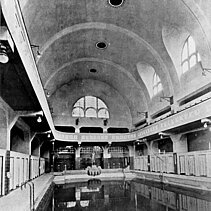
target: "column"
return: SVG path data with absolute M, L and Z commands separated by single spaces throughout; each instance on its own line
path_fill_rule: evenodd
M 148 155 L 153 155 L 159 153 L 158 142 L 159 141 L 145 141 L 144 143 L 146 144 L 148 151 Z
M 104 169 L 109 169 L 110 168 L 109 165 L 109 161 L 110 155 L 108 151 L 109 147 L 109 145 L 105 145 L 107 146 L 103 147 L 103 163 Z
M 51 154 L 52 158 L 51 163 L 51 172 L 54 172 L 54 165 L 55 161 L 54 163 L 55 157 L 55 153 L 54 155 L 55 151 L 54 153 L 55 149 L 55 145 L 54 147 L 55 144 L 55 140 L 53 140 L 55 139 L 51 140 L 52 146 L 52 150 Z
M 135 151 L 135 144 L 134 142 L 132 146 L 128 146 L 129 152 L 130 167 L 131 170 L 134 170 L 134 165 Z
M 173 152 L 177 153 L 182 152 L 188 152 L 187 137 L 186 135 L 176 134 L 178 135 L 172 135 L 170 136 L 173 143 Z
M 75 166 L 76 170 L 79 170 L 80 168 L 80 149 L 81 151 L 80 143 L 79 145 L 76 149 L 75 156 Z
M 0 147 L 0 155 L 4 157 L 3 158 L 1 165 L 4 167 L 2 167 L 2 171 L 0 176 L 2 181 L 1 182 L 2 186 L 1 189 L 1 193 L 2 195 L 10 193 L 9 192 L 9 182 L 10 174 L 9 176 L 10 168 L 10 131 L 8 126 L 8 122 L 7 120 L 8 114 L 5 109 L 4 109 L 0 107 Z

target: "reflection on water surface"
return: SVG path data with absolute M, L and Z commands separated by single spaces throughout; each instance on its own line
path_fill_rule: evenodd
M 47 210 L 48 211 L 52 210 L 59 211 L 69 210 L 80 211 L 130 211 L 170 211 L 174 210 L 179 211 L 211 211 L 211 193 L 206 191 L 192 190 L 178 188 L 160 184 L 161 183 L 151 183 L 147 181 L 138 180 L 126 181 L 102 181 L 95 179 L 87 182 L 77 183 L 70 183 L 62 185 L 58 185 L 55 187 L 51 202 Z

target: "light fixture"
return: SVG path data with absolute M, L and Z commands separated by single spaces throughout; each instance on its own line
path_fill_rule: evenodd
M 9 58 L 7 54 L 7 50 L 6 46 L 1 43 L 3 42 L 0 42 L 0 63 L 4 63 L 4 64 L 8 62 L 9 60 Z
M 37 48 L 36 55 L 37 53 L 37 55 L 38 60 L 41 56 L 40 49 L 39 51 L 39 46 L 37 45 L 31 45 L 31 48 Z
M 160 138 L 161 139 L 165 138 L 163 137 L 165 136 L 169 137 L 170 135 L 170 134 L 162 132 L 157 133 L 159 134 Z
M 50 93 L 48 92 L 47 91 L 46 95 L 49 99 L 50 96 Z
M 137 115 L 144 115 L 145 119 L 149 118 L 148 117 L 148 112 L 143 112 L 137 111 Z
M 206 68 L 204 68 L 202 69 L 202 76 L 206 76 L 206 72 L 208 73 L 211 73 L 211 69 L 206 69 Z M 207 71 L 205 72 L 205 71 Z
M 40 123 L 42 122 L 42 119 L 40 115 L 38 115 L 37 118 L 37 122 Z
M 0 63 L 6 64 L 9 60 L 8 53 L 10 53 L 14 52 L 14 43 L 8 30 L 6 26 L 0 26 Z M 1 13 L 0 15 L 1 17 Z
M 206 76 L 206 72 L 209 73 L 211 73 L 211 68 L 204 68 L 201 61 L 200 63 L 199 61 L 202 71 L 202 76 Z
M 49 139 L 51 136 L 51 134 L 49 132 L 47 136 Z
M 207 125 L 211 123 L 211 120 L 207 118 L 203 118 L 205 119 L 201 119 L 201 123 L 204 124 L 203 127 L 206 128 L 209 126 Z
M 162 99 L 167 101 L 171 103 L 170 104 L 171 106 L 174 102 L 173 96 L 168 97 L 166 96 L 161 96 L 160 98 L 160 102 L 162 102 Z

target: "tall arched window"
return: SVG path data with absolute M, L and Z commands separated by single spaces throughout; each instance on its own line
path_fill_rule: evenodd
M 185 42 L 182 51 L 182 60 L 181 58 L 182 73 L 184 73 L 191 69 L 194 66 L 199 62 L 201 61 L 200 55 L 196 49 L 196 47 L 194 39 L 193 40 L 192 36 L 189 36 Z
M 155 95 L 159 92 L 162 91 L 163 88 L 162 85 L 161 81 L 159 77 L 156 73 L 154 73 L 153 78 L 153 95 Z
M 96 97 L 92 96 L 87 96 L 80 98 L 74 105 L 72 111 L 72 116 L 75 117 L 90 117 L 107 119 L 109 118 L 109 114 L 108 109 L 104 102 L 100 99 Z

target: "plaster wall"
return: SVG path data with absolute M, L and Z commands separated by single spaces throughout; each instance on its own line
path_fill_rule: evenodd
M 7 147 L 7 122 L 6 113 L 1 107 L 0 109 L 0 135 L 1 133 L 0 138 L 0 149 L 6 149 Z
M 188 151 L 195 151 L 206 150 L 211 149 L 211 131 L 209 130 L 202 130 L 200 131 L 188 134 L 187 135 L 188 147 Z
M 28 154 L 29 152 L 29 137 L 27 132 L 25 131 L 23 131 L 19 128 L 15 126 L 11 129 L 11 145 L 10 150 L 12 151 Z

